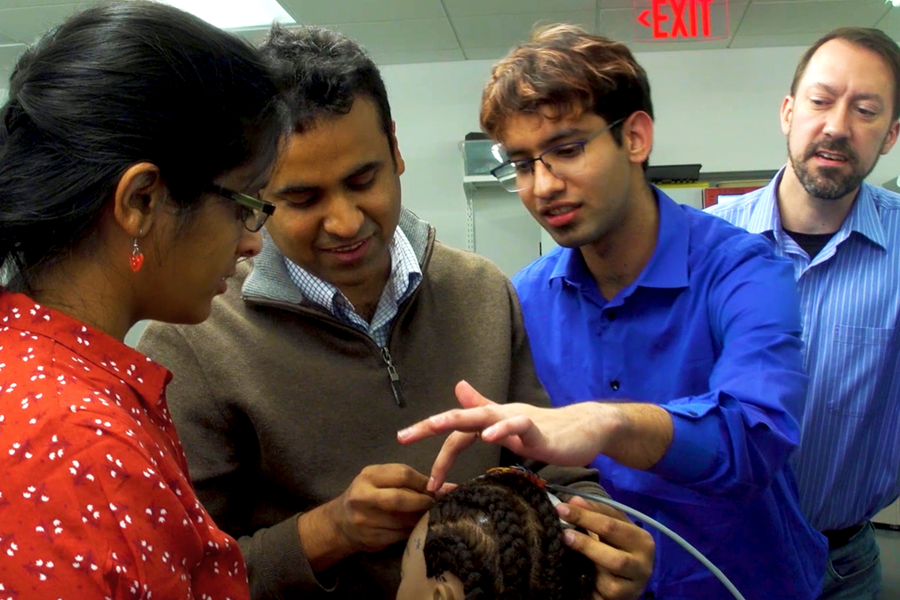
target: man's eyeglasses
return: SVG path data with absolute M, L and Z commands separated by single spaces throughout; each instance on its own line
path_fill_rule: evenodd
M 237 218 L 242 221 L 245 228 L 252 232 L 258 232 L 267 220 L 269 216 L 273 214 L 275 210 L 275 205 L 257 198 L 219 186 L 215 184 L 209 184 L 207 188 L 210 193 L 214 193 L 229 199 L 237 203 Z
M 540 161 L 555 176 L 561 178 L 577 174 L 582 170 L 585 164 L 585 145 L 623 122 L 626 118 L 620 118 L 602 129 L 591 134 L 582 140 L 557 145 L 546 150 L 536 157 L 509 160 L 489 171 L 508 191 L 515 192 L 533 187 L 535 162 Z M 498 143 L 493 149 L 495 155 L 502 151 Z

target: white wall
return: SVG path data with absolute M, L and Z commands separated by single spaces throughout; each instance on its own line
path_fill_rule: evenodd
M 641 53 L 636 56 L 649 74 L 656 115 L 656 138 L 652 164 L 701 163 L 705 171 L 776 169 L 786 161 L 786 143 L 779 127 L 778 110 L 792 78 L 802 47 Z M 402 178 L 404 204 L 437 227 L 439 239 L 460 249 L 466 246 L 465 200 L 458 143 L 468 131 L 478 131 L 478 112 L 482 86 L 489 76 L 492 60 L 406 65 L 390 65 L 382 68 L 397 125 L 398 141 L 408 169 Z M 896 150 L 880 162 L 868 181 L 879 185 L 900 173 L 900 150 Z

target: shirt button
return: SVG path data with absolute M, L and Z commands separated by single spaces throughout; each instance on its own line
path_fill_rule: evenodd
M 655 599 L 655 595 L 653 592 L 649 591 L 645 593 L 643 597 L 647 600 L 653 600 Z
M 617 380 L 612 380 L 609 385 L 613 391 L 615 391 L 619 390 L 620 386 L 620 382 Z
M 607 311 L 606 316 L 608 321 L 614 321 L 616 317 L 616 315 L 615 311 L 609 310 L 611 311 Z

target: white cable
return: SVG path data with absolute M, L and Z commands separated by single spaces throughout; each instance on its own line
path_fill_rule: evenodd
M 723 573 L 693 546 L 676 533 L 659 522 L 637 510 L 605 497 L 585 492 L 568 487 L 552 484 L 546 486 L 556 492 L 577 496 L 613 507 L 642 521 L 650 524 L 674 541 L 704 565 L 728 590 L 737 600 L 746 600 L 743 596 Z

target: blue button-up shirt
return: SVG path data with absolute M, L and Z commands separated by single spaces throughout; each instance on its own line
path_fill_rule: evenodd
M 679 205 L 655 188 L 660 217 L 657 244 L 653 256 L 636 281 L 607 302 L 600 293 L 578 250 L 558 248 L 523 270 L 515 279 L 539 376 L 556 407 L 598 398 L 655 403 L 672 414 L 675 438 L 662 460 L 648 472 L 627 468 L 601 455 L 593 462 L 611 496 L 648 514 L 682 535 L 719 567 L 748 599 L 815 599 L 825 571 L 827 544 L 803 519 L 798 505 L 796 485 L 786 462 L 797 443 L 807 383 L 802 367 L 798 298 L 789 262 L 775 256 L 769 242 L 694 209 Z M 665 600 L 731 598 L 730 594 L 703 566 L 673 542 L 651 529 L 657 545 L 656 565 L 647 591 Z
M 813 261 L 782 229 L 776 196 L 783 169 L 767 187 L 712 208 L 710 212 L 775 242 L 778 253 L 792 260 L 801 300 L 806 369 L 811 378 L 800 447 L 792 458 L 801 495 L 801 505 L 810 522 L 821 531 L 844 528 L 871 517 L 894 500 L 900 492 L 900 292 L 900 196 L 883 189 L 863 184 L 843 225 Z

